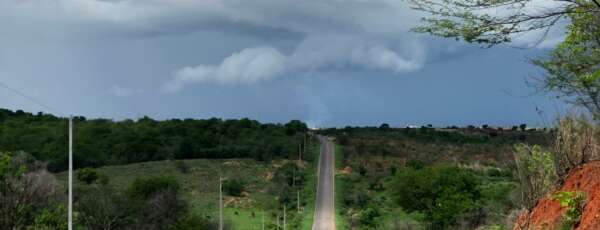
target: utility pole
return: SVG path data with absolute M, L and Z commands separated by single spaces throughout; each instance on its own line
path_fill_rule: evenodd
M 298 189 L 297 192 L 297 212 L 300 213 L 300 189 Z
M 219 177 L 219 230 L 223 230 L 223 214 L 222 191 L 222 177 Z
M 294 166 L 293 171 L 293 187 L 296 187 L 296 166 Z
M 301 163 L 302 153 L 302 144 L 299 144 L 299 148 L 298 159 L 298 163 Z
M 68 184 L 68 230 L 72 230 L 73 228 L 72 208 L 73 198 L 73 190 L 72 186 L 73 180 L 73 147 L 73 118 L 71 115 L 69 118 L 69 163 Z
M 286 230 L 286 204 L 284 204 L 283 215 L 283 230 Z
M 304 133 L 304 142 L 303 155 L 306 155 L 306 151 L 307 139 L 307 135 L 308 134 Z

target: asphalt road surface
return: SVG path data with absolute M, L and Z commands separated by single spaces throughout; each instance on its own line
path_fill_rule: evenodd
M 334 194 L 335 157 L 335 148 L 333 142 L 326 137 L 320 135 L 319 138 L 321 145 L 318 172 L 317 170 L 318 180 L 314 221 L 311 230 L 336 230 L 335 223 Z

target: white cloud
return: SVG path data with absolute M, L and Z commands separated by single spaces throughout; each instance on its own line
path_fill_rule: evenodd
M 218 66 L 212 65 L 202 65 L 191 67 L 185 67 L 176 71 L 172 80 L 166 84 L 166 90 L 171 92 L 180 90 L 185 85 L 191 83 L 214 83 L 225 84 L 248 83 L 253 83 L 259 81 L 271 79 L 284 71 L 285 67 L 286 57 L 272 47 L 256 47 L 242 50 L 241 52 L 235 53 L 224 59 L 222 63 Z
M 406 59 L 402 57 L 396 52 L 384 47 L 380 46 L 373 46 L 371 47 L 366 47 L 357 49 L 352 52 L 351 60 L 355 63 L 361 64 L 369 67 L 377 69 L 390 70 L 397 73 L 416 70 L 420 68 L 421 64 L 418 60 L 414 60 Z

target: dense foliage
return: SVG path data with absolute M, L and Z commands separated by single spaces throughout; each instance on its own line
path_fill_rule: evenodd
M 303 133 L 307 128 L 305 124 L 296 120 L 283 124 L 262 124 L 257 121 L 248 119 L 232 120 L 224 120 L 213 118 L 205 120 L 185 119 L 175 119 L 159 121 L 146 117 L 136 120 L 115 121 L 104 119 L 88 120 L 84 117 L 74 117 L 74 163 L 77 168 L 169 159 L 212 158 L 253 158 L 259 160 L 268 160 L 287 157 L 297 152 L 297 147 L 301 142 Z M 67 169 L 68 124 L 66 119 L 43 113 L 32 114 L 21 111 L 12 111 L 0 109 L 0 149 L 8 151 L 22 150 L 32 154 L 36 159 L 47 162 L 50 171 L 59 171 Z
M 482 197 L 478 188 L 479 182 L 473 172 L 450 166 L 442 166 L 440 167 L 429 167 L 421 169 L 415 169 L 407 168 L 398 173 L 392 186 L 394 193 L 394 197 L 397 201 L 406 211 L 413 212 L 418 211 L 426 214 L 427 220 L 431 221 L 434 228 L 445 229 L 455 224 L 459 216 L 472 212 L 479 208 Z
M 43 164 L 37 161 L 30 155 L 23 152 L 0 152 L 0 226 L 4 229 L 61 229 L 65 224 L 65 208 L 57 204 L 58 198 L 56 190 L 56 184 L 53 176 L 47 172 Z

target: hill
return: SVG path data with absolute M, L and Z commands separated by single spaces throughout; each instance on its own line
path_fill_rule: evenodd
M 196 160 L 156 161 L 114 166 L 106 166 L 97 168 L 98 173 L 109 178 L 108 186 L 112 187 L 117 192 L 124 192 L 133 183 L 136 178 L 144 178 L 160 176 L 174 176 L 181 186 L 180 191 L 183 199 L 189 206 L 190 211 L 196 215 L 207 216 L 215 222 L 218 217 L 219 175 L 226 180 L 239 180 L 243 186 L 243 191 L 240 197 L 225 194 L 224 201 L 225 210 L 224 215 L 225 223 L 233 229 L 260 229 L 262 222 L 262 216 L 264 211 L 266 226 L 275 225 L 277 215 L 281 216 L 281 206 L 277 198 L 278 188 L 283 186 L 275 177 L 286 164 L 291 163 L 287 160 L 279 160 L 268 163 L 261 162 L 251 159 L 194 159 Z M 309 175 L 304 186 L 301 190 L 302 215 L 295 216 L 295 206 L 289 207 L 288 213 L 288 224 L 293 224 L 301 226 L 308 225 L 302 221 L 310 217 L 312 213 L 314 186 L 314 178 Z M 67 172 L 61 172 L 56 175 L 60 185 L 65 192 Z M 314 166 L 310 163 L 304 162 L 303 170 L 313 170 Z M 75 188 L 85 186 L 83 182 L 76 180 Z M 185 165 L 186 170 L 182 172 L 181 165 Z

